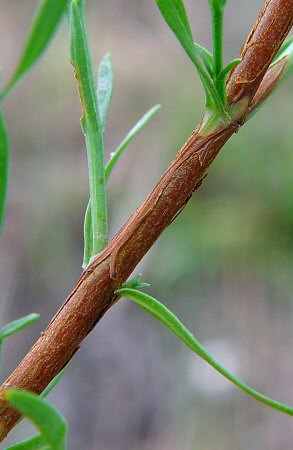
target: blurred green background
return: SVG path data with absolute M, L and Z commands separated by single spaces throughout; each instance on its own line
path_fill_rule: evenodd
M 293 404 L 292 306 L 293 268 L 292 79 L 284 83 L 254 118 L 230 140 L 208 172 L 208 177 L 186 208 L 140 264 L 143 280 L 152 283 L 149 292 L 169 307 L 225 366 L 257 389 L 283 402 Z M 69 421 L 69 450 L 291 450 L 293 439 L 292 419 L 257 403 L 228 383 L 180 343 L 173 335 L 136 306 L 121 300 L 103 319 L 73 359 L 67 374 L 49 397 Z M 6 219 L 0 254 L 1 325 L 30 312 L 39 312 L 42 318 L 36 325 L 12 337 L 4 344 L 3 377 L 8 376 L 44 328 L 69 293 L 81 271 L 83 238 L 83 217 L 88 197 L 87 166 L 85 147 L 79 123 L 81 109 L 69 56 L 68 27 L 65 20 L 44 57 L 4 103 L 11 139 L 11 174 Z M 161 176 L 201 117 L 203 94 L 193 67 L 162 19 L 153 0 L 88 0 L 88 16 L 95 66 L 107 51 L 112 53 L 115 83 L 106 140 L 107 158 L 138 118 L 156 102 L 164 107 L 129 147 L 110 179 L 108 197 L 111 236 L 119 229 Z M 3 84 L 9 78 L 20 54 L 37 2 L 33 1 L 2 0 L 0 7 L 1 48 L 0 55 Z M 262 0 L 228 1 L 226 14 L 225 61 L 237 56 L 262 4 Z M 210 18 L 207 0 L 188 0 L 186 4 L 197 40 L 210 48 Z M 23 421 L 6 441 L 6 446 L 33 433 L 32 427 Z

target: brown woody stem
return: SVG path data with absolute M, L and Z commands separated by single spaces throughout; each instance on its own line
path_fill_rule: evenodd
M 242 61 L 235 69 L 230 76 L 227 88 L 230 105 L 242 105 L 235 121 L 226 126 L 215 129 L 206 136 L 202 131 L 201 125 L 194 131 L 154 189 L 106 248 L 91 264 L 87 270 L 81 277 L 65 302 L 42 335 L 12 374 L 5 382 L 0 389 L 0 439 L 3 439 L 19 419 L 19 414 L 5 402 L 4 391 L 13 387 L 32 391 L 39 394 L 70 360 L 79 347 L 82 341 L 115 301 L 115 291 L 125 282 L 136 266 L 166 228 L 184 207 L 208 168 L 226 142 L 245 120 L 249 110 L 249 106 L 271 62 L 292 26 L 293 14 L 293 0 L 267 0 L 253 29 L 242 51 Z

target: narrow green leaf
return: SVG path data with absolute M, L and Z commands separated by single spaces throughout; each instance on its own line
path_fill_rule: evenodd
M 231 61 L 231 62 L 227 64 L 225 68 L 222 70 L 218 77 L 219 80 L 226 80 L 226 79 L 228 75 L 231 71 L 233 69 L 241 62 L 241 59 L 238 58 Z
M 66 421 L 63 417 L 52 405 L 35 394 L 29 392 L 13 389 L 5 392 L 5 397 L 8 402 L 23 415 L 30 419 L 37 427 L 39 429 L 49 448 L 53 450 L 65 450 L 66 437 L 67 431 L 67 425 Z
M 176 36 L 184 49 L 193 62 L 200 65 L 198 58 L 198 54 L 196 50 L 194 45 L 194 41 L 183 1 L 181 0 L 155 0 L 165 20 Z
M 213 78 L 213 55 L 204 47 L 200 45 L 195 42 L 194 45 L 196 49 L 200 55 L 207 70 L 211 78 Z
M 176 36 L 187 54 L 195 66 L 197 70 L 204 88 L 206 97 L 206 109 L 219 113 L 223 116 L 226 116 L 223 104 L 214 86 L 206 69 L 202 64 L 201 58 L 202 58 L 194 44 L 194 41 L 185 9 L 184 4 L 182 0 L 155 0 L 165 20 Z
M 8 132 L 3 114 L 4 113 L 0 112 L 0 235 L 3 227 L 5 208 L 6 204 L 6 198 L 8 181 L 9 167 L 9 143 Z
M 132 300 L 143 308 L 167 327 L 184 342 L 187 346 L 235 385 L 254 398 L 258 401 L 263 403 L 286 414 L 293 415 L 293 407 L 288 406 L 274 400 L 258 392 L 233 375 L 218 362 L 195 338 L 189 331 L 172 312 L 154 298 L 142 292 L 132 289 L 123 288 L 117 291 L 120 297 L 124 296 Z
M 3 450 L 51 450 L 52 448 L 47 444 L 46 440 L 43 435 L 39 434 L 30 438 L 6 448 Z
M 161 107 L 161 105 L 155 105 L 143 115 L 126 136 L 122 142 L 116 150 L 112 155 L 106 166 L 105 171 L 106 180 L 108 180 L 111 173 L 118 160 L 123 152 L 127 146 L 139 132 L 149 121 L 154 115 Z
M 215 102 L 220 110 L 221 107 L 220 102 L 217 98 L 217 94 L 214 89 L 211 81 L 200 61 L 198 52 L 195 47 L 193 38 L 183 1 L 181 0 L 156 0 L 158 6 L 165 20 L 178 39 L 187 54 L 195 66 L 202 82 L 206 96 L 206 108 L 215 108 Z
M 170 27 L 178 38 L 180 42 L 187 39 L 192 41 L 192 34 L 189 22 L 185 8 L 183 0 L 155 0 L 163 16 Z
M 47 397 L 51 391 L 52 391 L 63 376 L 67 369 L 67 366 L 65 366 L 53 379 L 48 385 L 45 390 L 41 393 L 40 397 L 43 398 Z
M 0 331 L 0 340 L 2 340 L 16 333 L 22 329 L 25 328 L 39 319 L 40 315 L 38 314 L 33 313 L 26 316 L 16 320 L 3 327 Z
M 223 8 L 225 5 L 226 4 L 226 0 L 209 0 L 210 5 L 211 7 L 216 9 Z
M 101 125 L 103 132 L 105 131 L 112 94 L 113 88 L 113 75 L 111 61 L 111 56 L 108 52 L 104 57 L 100 63 L 98 72 L 97 93 L 99 112 Z
M 20 79 L 34 64 L 42 54 L 57 28 L 66 9 L 68 0 L 41 0 L 38 7 L 35 17 L 32 24 L 31 29 L 19 62 L 13 75 L 2 93 L 4 97 L 16 84 Z

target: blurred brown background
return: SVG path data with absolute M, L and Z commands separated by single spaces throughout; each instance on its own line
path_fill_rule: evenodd
M 293 270 L 292 83 L 291 78 L 278 90 L 259 113 L 233 137 L 209 171 L 208 178 L 184 211 L 160 239 L 138 268 L 152 287 L 147 291 L 171 308 L 221 362 L 258 390 L 293 405 L 293 327 L 292 288 Z M 104 318 L 88 338 L 71 363 L 67 374 L 49 397 L 69 421 L 68 450 L 291 450 L 293 439 L 292 418 L 262 406 L 235 388 L 187 349 L 167 330 L 135 305 L 122 299 Z M 69 59 L 68 27 L 65 20 L 46 54 L 6 101 L 4 107 L 11 136 L 11 176 L 5 227 L 1 243 L 0 265 L 1 325 L 31 312 L 39 312 L 42 316 L 38 323 L 8 340 L 4 347 L 2 377 L 8 376 L 45 327 L 72 288 L 81 271 L 83 238 L 83 216 L 88 196 L 87 167 L 85 147 L 79 123 L 81 112 L 75 81 Z M 95 66 L 107 51 L 112 53 L 115 84 L 106 139 L 106 159 L 139 117 L 156 102 L 164 107 L 129 147 L 111 177 L 108 194 L 111 237 L 148 193 L 200 119 L 203 103 L 203 93 L 191 64 L 160 15 L 153 0 L 89 0 L 87 9 Z M 0 7 L 1 48 L 0 55 L 3 84 L 9 78 L 20 54 L 37 2 L 33 1 L 2 0 Z M 226 16 L 225 47 L 226 62 L 236 56 L 262 4 L 262 0 L 228 1 Z M 196 39 L 210 49 L 210 18 L 207 0 L 190 1 L 186 2 Z M 28 423 L 22 422 L 6 441 L 6 446 L 35 432 Z

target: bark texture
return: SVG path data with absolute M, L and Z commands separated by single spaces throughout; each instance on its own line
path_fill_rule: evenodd
M 227 88 L 228 97 L 231 104 L 242 102 L 245 106 L 237 120 L 222 128 L 215 130 L 207 136 L 202 135 L 201 125 L 195 130 L 151 193 L 112 240 L 104 251 L 92 262 L 87 271 L 83 273 L 70 295 L 52 320 L 45 331 L 12 374 L 0 388 L 0 441 L 4 438 L 19 419 L 19 414 L 5 402 L 4 393 L 6 389 L 14 387 L 28 390 L 39 394 L 70 360 L 84 339 L 115 301 L 115 291 L 125 282 L 136 266 L 166 228 L 182 210 L 202 179 L 208 168 L 226 142 L 245 120 L 256 92 L 271 62 L 292 26 L 293 16 L 293 0 L 267 0 L 248 39 L 243 48 L 241 55 L 242 61 L 230 75 Z M 256 103 L 260 102 L 258 95 Z

